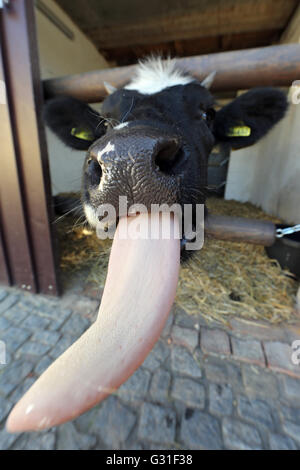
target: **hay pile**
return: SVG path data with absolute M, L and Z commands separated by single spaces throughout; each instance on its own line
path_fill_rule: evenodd
M 176 299 L 177 304 L 184 308 L 188 314 L 201 314 L 206 320 L 226 323 L 230 316 L 237 316 L 247 319 L 262 320 L 275 324 L 285 321 L 290 322 L 295 320 L 293 310 L 297 288 L 297 283 L 289 273 L 282 270 L 277 262 L 268 258 L 263 247 L 242 243 L 237 243 L 208 239 L 202 250 L 193 256 L 181 269 Z M 104 285 L 111 244 L 109 240 L 101 241 L 86 226 L 74 224 L 74 218 L 68 216 L 60 220 L 57 225 L 60 240 L 61 258 L 61 269 L 67 274 L 84 269 L 88 271 L 87 280 L 95 282 L 99 287 Z M 269 220 L 279 223 L 279 220 L 269 216 L 259 209 L 249 203 L 244 204 L 234 201 L 226 201 L 211 197 L 206 203 L 211 213 Z

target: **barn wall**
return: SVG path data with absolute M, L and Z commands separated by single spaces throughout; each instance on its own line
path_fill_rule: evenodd
M 230 161 L 225 198 L 251 202 L 262 207 L 267 213 L 278 216 L 288 223 L 300 223 L 300 104 L 291 104 L 287 116 L 269 134 L 253 147 L 232 152 Z M 300 23 L 297 19 L 293 24 L 283 42 L 300 42 Z M 293 89 L 291 88 L 288 95 L 291 96 Z M 300 8 L 299 10 L 299 20 L 300 20 Z
M 53 0 L 43 0 L 43 2 L 74 34 L 74 39 L 72 40 L 65 35 L 42 13 L 36 8 L 36 15 L 41 74 L 43 79 L 47 78 L 79 73 L 96 69 L 102 69 L 108 67 L 107 62 L 96 49 L 93 45 L 62 10 L 57 5 Z M 73 151 L 67 148 L 47 129 L 47 138 L 53 194 L 66 191 L 78 191 L 80 187 L 81 169 L 84 156 L 84 152 L 77 151 Z

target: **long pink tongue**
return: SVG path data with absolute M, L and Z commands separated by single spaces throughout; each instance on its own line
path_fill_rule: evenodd
M 124 230 L 126 223 L 129 225 L 138 221 L 141 229 L 147 226 L 151 216 L 141 214 L 133 219 L 121 219 L 118 225 L 111 251 L 106 282 L 98 317 L 94 324 L 66 351 L 49 367 L 14 407 L 7 420 L 7 431 L 12 432 L 39 430 L 60 424 L 76 417 L 96 404 L 121 385 L 141 365 L 159 337 L 167 318 L 174 300 L 178 278 L 180 259 L 180 241 L 172 237 L 168 239 L 119 239 L 120 231 Z M 169 217 L 169 214 L 160 214 L 161 221 L 170 225 L 172 230 L 178 228 L 178 221 Z

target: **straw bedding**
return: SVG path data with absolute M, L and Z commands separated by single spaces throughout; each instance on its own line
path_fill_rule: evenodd
M 295 321 L 294 303 L 298 284 L 291 274 L 282 270 L 277 262 L 268 258 L 263 247 L 249 244 L 207 239 L 203 248 L 181 267 L 179 283 L 177 290 L 176 302 L 189 314 L 200 314 L 208 321 L 227 323 L 228 319 L 233 316 L 256 320 L 263 320 L 273 324 Z M 66 216 L 56 222 L 60 243 L 60 265 L 65 276 L 84 270 L 87 275 L 86 280 L 100 286 L 104 285 L 111 244 L 110 240 L 99 240 L 95 233 L 72 216 Z M 215 198 L 208 198 L 207 205 L 211 213 L 269 220 L 281 222 L 277 219 L 267 215 L 261 210 L 249 203 L 243 203 Z

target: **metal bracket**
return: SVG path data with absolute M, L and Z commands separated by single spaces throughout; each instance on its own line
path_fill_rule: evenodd
M 285 236 L 286 235 L 295 233 L 300 231 L 300 224 L 297 225 L 289 227 L 283 229 L 279 228 L 276 231 L 276 238 L 281 238 Z

